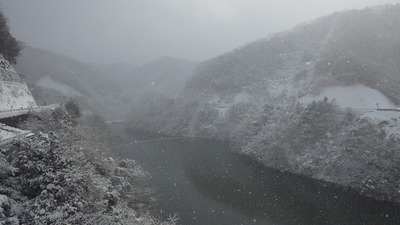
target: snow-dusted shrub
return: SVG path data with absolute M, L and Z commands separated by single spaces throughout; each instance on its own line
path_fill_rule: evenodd
M 215 125 L 218 118 L 218 111 L 213 107 L 209 105 L 205 105 L 202 109 L 197 112 L 192 120 L 189 125 L 188 128 L 190 135 L 200 137 L 210 137 L 214 136 L 217 131 L 217 129 Z
M 33 115 L 21 127 L 28 128 L 37 134 L 30 138 L 20 138 L 2 149 L 3 159 L 1 171 L 6 176 L 2 176 L 0 186 L 0 224 L 161 224 L 171 224 L 175 222 L 161 222 L 153 218 L 149 213 L 149 208 L 153 202 L 153 191 L 147 184 L 149 176 L 134 160 L 119 160 L 114 158 L 110 147 L 112 144 L 106 136 L 103 125 L 98 118 L 72 118 L 65 109 L 61 108 L 51 113 L 41 113 Z
M 81 111 L 76 99 L 70 99 L 65 103 L 65 107 L 66 111 L 73 117 L 76 118 L 81 116 Z

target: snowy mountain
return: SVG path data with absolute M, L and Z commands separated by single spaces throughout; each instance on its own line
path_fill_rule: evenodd
M 227 112 L 237 104 L 251 104 L 260 112 L 265 104 L 286 104 L 295 101 L 306 103 L 326 97 L 330 99 L 335 99 L 340 108 L 354 108 L 377 109 L 377 104 L 384 108 L 393 107 L 400 102 L 400 75 L 400 53 L 400 5 L 389 5 L 382 7 L 367 8 L 363 10 L 354 10 L 336 13 L 296 27 L 261 40 L 253 42 L 230 52 L 203 62 L 195 69 L 194 76 L 189 79 L 185 87 L 184 94 L 177 104 L 184 105 L 197 104 L 196 108 L 192 108 L 186 112 L 192 120 L 205 108 L 215 110 L 221 120 L 227 116 Z M 192 133 L 193 129 L 187 124 L 185 128 L 190 130 L 185 133 Z M 146 82 L 151 83 L 151 77 Z
M 222 101 L 230 103 L 237 94 L 247 94 L 261 101 L 267 101 L 272 98 L 284 95 L 297 98 L 307 95 L 317 95 L 322 92 L 324 88 L 336 86 L 364 85 L 382 92 L 395 104 L 400 103 L 399 92 L 400 79 L 398 75 L 400 70 L 400 31 L 399 27 L 400 15 L 399 6 L 388 6 L 362 10 L 354 10 L 333 14 L 299 26 L 295 28 L 249 44 L 228 53 L 204 62 L 200 65 L 194 78 L 190 80 L 186 88 L 186 95 L 190 97 L 201 96 L 206 102 L 216 98 Z
M 196 69 L 194 75 L 186 84 L 183 96 L 175 100 L 154 96 L 147 96 L 142 99 L 140 108 L 133 108 L 130 117 L 133 128 L 174 135 L 215 138 L 230 141 L 236 150 L 269 167 L 352 187 L 359 192 L 376 198 L 400 201 L 399 181 L 396 177 L 400 170 L 398 165 L 400 140 L 400 115 L 377 110 L 379 108 L 395 108 L 400 102 L 400 18 L 400 5 L 386 5 L 386 6 L 347 11 L 333 14 L 251 43 L 230 52 L 201 63 Z

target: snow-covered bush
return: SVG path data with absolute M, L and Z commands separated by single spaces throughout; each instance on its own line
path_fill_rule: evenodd
M 69 114 L 73 116 L 74 117 L 80 117 L 81 113 L 81 111 L 76 99 L 69 99 L 65 104 L 65 108 Z
M 21 138 L 6 146 L 2 146 L 0 168 L 0 224 L 174 224 L 174 221 L 168 222 L 161 222 L 150 215 L 149 208 L 154 200 L 153 191 L 147 184 L 149 176 L 135 161 L 126 159 L 120 161 L 113 156 L 111 138 L 106 134 L 104 124 L 97 118 L 93 117 L 79 118 L 70 115 L 65 108 L 60 108 L 52 112 L 33 114 L 21 127 L 29 129 L 37 135 L 30 138 Z

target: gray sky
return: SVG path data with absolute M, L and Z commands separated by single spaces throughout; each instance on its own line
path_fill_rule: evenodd
M 288 29 L 300 23 L 341 10 L 391 3 L 398 3 L 400 0 L 0 0 L 3 12 L 8 18 L 12 34 L 18 39 L 31 46 L 43 48 L 64 54 L 86 62 L 98 62 L 107 63 L 126 62 L 143 63 L 164 55 L 198 61 L 207 59 L 231 50 L 244 44 L 267 36 L 272 33 Z

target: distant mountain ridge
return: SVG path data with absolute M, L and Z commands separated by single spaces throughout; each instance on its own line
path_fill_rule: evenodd
M 93 111 L 105 118 L 124 118 L 135 100 L 140 96 L 148 92 L 163 95 L 169 97 L 177 97 L 182 91 L 186 81 L 192 76 L 193 70 L 197 63 L 181 59 L 177 59 L 167 56 L 159 58 L 147 64 L 139 66 L 132 63 L 110 64 L 88 64 L 63 55 L 32 47 L 26 46 L 22 51 L 18 58 L 15 67 L 17 71 L 25 75 L 28 86 L 32 89 L 32 93 L 39 102 L 45 104 L 55 103 L 73 97 L 77 98 L 87 110 Z
M 19 72 L 25 75 L 28 86 L 30 87 L 34 96 L 40 103 L 49 104 L 63 101 L 69 98 L 76 98 L 81 102 L 85 109 L 95 112 L 104 117 L 122 117 L 121 108 L 127 105 L 121 102 L 125 100 L 120 93 L 120 86 L 107 74 L 90 65 L 66 56 L 41 49 L 26 46 L 22 51 L 20 55 L 17 59 L 17 63 L 14 68 Z
M 154 60 L 151 62 L 137 67 L 131 71 L 130 75 L 126 77 L 125 84 L 131 87 L 126 89 L 129 96 L 140 96 L 142 93 L 151 92 L 163 95 L 172 98 L 176 98 L 183 90 L 186 82 L 193 74 L 194 70 L 198 63 L 187 60 L 174 58 L 169 56 L 164 56 Z

